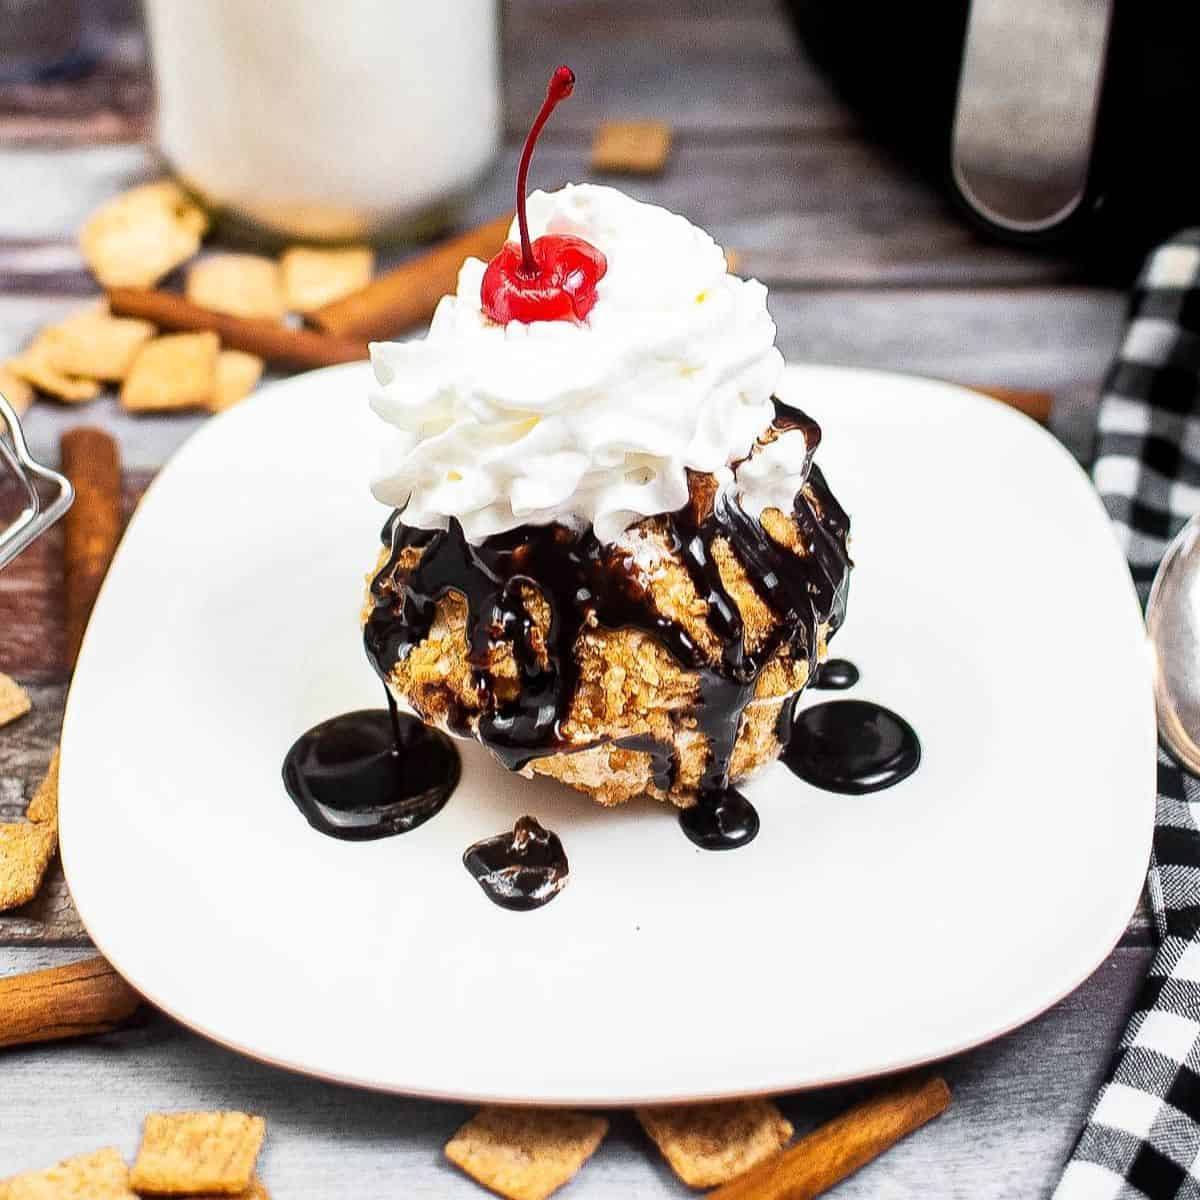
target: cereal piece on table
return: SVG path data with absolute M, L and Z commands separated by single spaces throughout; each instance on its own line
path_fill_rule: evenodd
M 54 825 L 24 822 L 0 824 L 0 912 L 23 905 L 36 896 L 57 845 L 57 831 Z
M 147 343 L 137 356 L 121 388 L 121 404 L 132 411 L 156 411 L 208 405 L 214 395 L 219 344 L 218 335 L 209 331 L 161 336 Z
M 608 1131 L 608 1121 L 600 1116 L 558 1109 L 515 1109 L 492 1107 L 483 1109 L 460 1128 L 445 1148 L 446 1157 L 483 1186 L 511 1200 L 543 1200 L 570 1180 L 595 1151 Z
M 119 318 L 110 316 L 105 305 L 85 310 L 43 330 L 40 337 L 48 363 L 56 370 L 68 375 L 106 381 L 119 381 L 124 379 L 141 347 L 153 337 L 156 331 L 152 323 L 132 318 Z
M 645 1108 L 636 1109 L 637 1118 L 679 1178 L 693 1188 L 715 1187 L 742 1174 L 757 1163 L 779 1152 L 792 1137 L 794 1129 L 769 1099 L 749 1099 L 700 1105 Z
M 257 356 L 240 350 L 222 350 L 218 356 L 214 388 L 209 407 L 215 412 L 228 408 L 245 398 L 256 386 L 264 370 L 264 360 Z
M 169 1114 L 152 1114 L 146 1117 L 141 1146 L 130 1176 L 132 1186 L 140 1193 L 155 1195 L 193 1196 L 200 1195 L 242 1195 L 251 1188 L 257 1159 L 266 1132 L 263 1118 L 238 1112 L 182 1112 Z
M 195 255 L 209 222 L 203 210 L 191 200 L 179 185 L 168 179 L 132 189 L 108 202 L 86 221 L 80 232 L 80 245 L 83 255 L 100 283 L 106 287 L 151 287 L 170 271 Z
M 26 691 L 9 676 L 0 672 L 0 728 L 29 712 L 31 708 L 31 701 Z
M 282 320 L 285 310 L 279 265 L 271 259 L 251 254 L 216 254 L 198 261 L 187 271 L 186 296 L 190 302 L 211 310 L 251 319 Z
M 368 247 L 348 247 L 340 249 L 324 249 L 301 246 L 286 249 L 280 261 L 287 310 L 299 313 L 308 313 L 361 289 L 371 280 L 374 262 L 374 252 Z
M 248 1190 L 232 1198 L 225 1196 L 220 1197 L 220 1200 L 271 1200 L 269 1192 L 260 1179 L 255 1177 Z M 210 1193 L 205 1195 L 190 1195 L 182 1200 L 218 1200 L 218 1194 Z M 0 1193 L 0 1200 L 5 1200 L 2 1193 Z
M 85 402 L 93 399 L 100 393 L 100 385 L 93 379 L 81 378 L 64 373 L 55 365 L 49 339 L 42 333 L 20 354 L 6 363 L 9 370 L 42 392 L 69 403 Z
M 0 362 L 0 391 L 18 415 L 22 416 L 31 405 L 34 397 L 33 389 L 29 382 L 17 374 L 4 362 Z M 3 432 L 4 426 L 0 420 L 0 432 Z
M 25 1172 L 0 1182 L 0 1200 L 138 1200 L 130 1189 L 128 1168 L 119 1151 L 112 1147 L 69 1158 L 48 1169 Z
M 650 175 L 660 173 L 666 165 L 671 145 L 671 128 L 663 122 L 650 120 L 604 121 L 597 128 L 592 144 L 591 165 L 594 170 L 610 173 Z
M 34 795 L 27 808 L 26 816 L 29 821 L 57 828 L 58 810 L 59 750 L 55 749 L 46 774 L 36 790 Z

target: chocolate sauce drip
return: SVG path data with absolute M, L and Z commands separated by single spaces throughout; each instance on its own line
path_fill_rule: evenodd
M 840 659 L 830 659 L 823 663 L 815 673 L 810 685 L 814 690 L 845 690 L 854 686 L 860 680 L 860 673 L 855 664 L 847 660 Z
M 822 432 L 819 424 L 805 413 L 786 404 L 777 397 L 772 397 L 775 415 L 769 431 L 761 440 L 769 443 L 785 433 L 797 431 L 804 432 L 807 448 L 807 456 L 810 461 L 822 438 Z
M 795 715 L 792 734 L 781 759 L 799 778 L 825 790 L 846 794 L 867 794 L 890 787 L 914 773 L 921 760 L 921 745 L 913 728 L 895 712 L 873 703 L 853 699 L 816 704 Z
M 730 765 L 743 714 L 764 667 L 779 650 L 813 659 L 818 627 L 827 621 L 836 629 L 844 616 L 850 560 L 846 548 L 848 521 L 818 469 L 812 465 L 796 500 L 794 515 L 801 553 L 783 548 L 708 475 L 690 475 L 690 504 L 663 519 L 672 549 L 678 553 L 708 611 L 708 623 L 722 646 L 716 662 L 680 625 L 661 613 L 625 551 L 599 543 L 590 529 L 581 534 L 559 525 L 527 526 L 470 545 L 455 520 L 445 532 L 411 529 L 394 514 L 383 531 L 390 556 L 371 584 L 373 604 L 364 633 L 367 652 L 382 678 L 429 633 L 439 599 L 454 591 L 467 605 L 468 656 L 480 705 L 476 736 L 512 770 L 538 757 L 589 748 L 563 739 L 562 730 L 577 684 L 576 640 L 586 625 L 638 629 L 658 639 L 684 670 L 698 674 L 701 690 L 694 717 L 710 748 L 695 809 L 684 810 L 693 829 L 707 822 L 701 845 L 742 845 L 752 838 L 749 803 L 729 789 Z M 719 540 L 726 543 L 779 621 L 763 645 L 749 649 L 738 608 L 721 578 L 714 550 Z M 641 736 L 617 741 L 619 746 L 651 753 L 656 786 L 668 791 L 677 770 L 672 747 Z M 490 647 L 499 642 L 510 643 L 521 681 L 511 696 L 500 695 L 487 668 Z M 812 451 L 820 436 L 812 419 L 777 400 L 772 436 L 802 428 Z M 537 628 L 529 604 L 537 596 L 548 606 L 551 620 L 543 638 Z M 469 713 L 456 714 L 455 727 L 470 733 Z
M 727 786 L 717 793 L 702 793 L 696 805 L 680 811 L 680 825 L 686 835 L 693 843 L 706 850 L 736 849 L 748 844 L 757 835 L 760 825 L 758 813 L 751 803 L 735 788 Z
M 568 882 L 569 866 L 561 841 L 556 834 L 544 828 L 531 815 L 518 818 L 513 831 L 475 843 L 464 854 L 463 863 L 488 897 L 500 907 L 517 911 L 527 911 L 544 905 L 556 896 Z
M 442 808 L 459 782 L 461 771 L 459 754 L 447 736 L 411 716 L 399 714 L 389 692 L 389 710 L 360 710 L 338 716 L 314 726 L 294 743 L 283 762 L 283 778 L 289 794 L 309 823 L 320 832 L 346 840 L 369 840 L 407 832 L 424 823 Z
M 651 733 L 621 738 L 614 743 L 618 748 L 647 753 L 650 758 L 654 784 L 661 791 L 665 793 L 673 786 L 678 766 L 674 744 L 657 740 Z

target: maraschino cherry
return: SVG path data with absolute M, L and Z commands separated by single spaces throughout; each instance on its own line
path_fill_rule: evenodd
M 528 170 L 537 137 L 557 104 L 572 93 L 576 76 L 567 66 L 559 66 L 551 77 L 544 102 L 525 141 L 517 175 L 516 204 L 521 244 L 507 242 L 489 263 L 480 288 L 483 312 L 496 323 L 566 320 L 583 321 L 596 303 L 596 285 L 608 268 L 604 253 L 582 238 L 568 235 L 545 235 L 530 242 L 526 210 L 526 190 Z

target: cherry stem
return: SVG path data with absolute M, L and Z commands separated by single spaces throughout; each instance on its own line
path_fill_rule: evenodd
M 518 169 L 516 191 L 516 204 L 522 253 L 521 274 L 535 278 L 539 270 L 533 254 L 529 235 L 526 208 L 526 192 L 528 172 L 535 144 L 542 129 L 559 102 L 571 94 L 575 81 L 575 74 L 567 66 L 559 66 L 552 75 L 548 85 L 546 97 L 525 141 Z

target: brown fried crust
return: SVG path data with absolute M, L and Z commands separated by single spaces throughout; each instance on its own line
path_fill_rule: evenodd
M 580 633 L 575 648 L 579 682 L 561 730 L 566 740 L 585 749 L 572 753 L 556 753 L 533 760 L 525 771 L 558 779 L 604 805 L 616 805 L 644 793 L 685 807 L 691 805 L 710 750 L 691 713 L 698 699 L 699 677 L 681 666 L 657 639 L 639 630 L 591 627 Z M 452 592 L 438 602 L 430 631 L 393 669 L 389 680 L 397 698 L 428 722 L 444 728 L 474 717 L 482 706 L 475 667 L 467 661 L 466 602 L 458 592 Z M 706 621 L 707 608 L 678 554 L 672 551 L 663 520 L 649 517 L 623 535 L 620 544 L 661 614 L 678 623 L 714 662 L 721 643 Z M 763 669 L 733 752 L 731 775 L 736 780 L 773 760 L 781 750 L 775 731 L 783 702 L 806 683 L 810 665 L 781 651 Z M 742 615 L 748 649 L 757 649 L 777 624 L 776 616 L 754 587 L 727 540 L 716 539 L 713 551 L 723 582 Z M 655 787 L 650 754 L 608 744 L 640 733 L 674 745 L 678 763 L 674 783 L 667 795 Z M 520 680 L 510 643 L 499 641 L 492 644 L 485 664 L 495 696 L 502 702 L 515 696 Z M 536 588 L 525 588 L 523 596 L 534 625 L 534 651 L 545 662 L 545 636 L 550 624 L 550 608 Z M 795 553 L 803 553 L 792 521 L 780 511 L 769 509 L 762 516 L 763 527 L 776 542 Z M 398 559 L 397 577 L 402 579 L 419 561 L 423 550 L 409 547 Z M 386 562 L 386 552 L 380 555 L 376 570 Z

